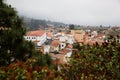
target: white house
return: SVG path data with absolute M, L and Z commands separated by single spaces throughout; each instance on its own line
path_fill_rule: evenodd
M 75 43 L 74 42 L 74 36 L 70 34 L 66 34 L 68 35 L 63 35 L 59 37 L 59 41 L 61 42 L 65 42 L 71 44 Z
M 92 31 L 91 34 L 91 38 L 92 38 L 98 35 L 98 32 L 96 31 Z
M 70 34 L 68 34 L 67 37 L 67 43 L 72 44 L 74 43 L 74 36 Z
M 59 41 L 62 42 L 66 42 L 67 38 L 65 35 L 61 35 L 59 38 Z
M 59 51 L 60 43 L 60 41 L 58 40 L 53 40 L 50 45 L 50 52 Z
M 40 46 L 45 43 L 43 42 L 46 42 L 46 32 L 43 30 L 37 30 L 33 31 L 30 31 L 24 36 L 25 40 L 34 42 L 36 45 L 36 46 Z

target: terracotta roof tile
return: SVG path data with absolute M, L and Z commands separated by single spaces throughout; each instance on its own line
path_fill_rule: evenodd
M 27 33 L 27 36 L 41 36 L 46 32 L 43 30 L 37 30 L 35 31 L 31 31 Z
M 51 44 L 51 46 L 58 47 L 60 43 L 58 40 L 53 40 Z
M 48 32 L 46 33 L 47 37 L 52 37 L 52 33 L 50 32 Z
M 105 37 L 105 34 L 99 34 L 96 36 L 94 37 L 97 38 L 101 37 L 101 39 L 104 35 Z
M 64 49 L 60 51 L 60 53 L 67 54 L 69 52 L 71 52 L 71 50 L 64 48 Z
M 53 55 L 55 54 L 50 54 L 50 56 L 57 59 L 58 60 L 54 60 L 54 64 L 65 64 L 66 62 L 64 60 L 64 56 L 66 55 L 62 54 L 57 54 Z

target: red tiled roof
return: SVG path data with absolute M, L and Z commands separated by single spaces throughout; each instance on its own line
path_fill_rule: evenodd
M 69 52 L 71 52 L 71 50 L 64 48 L 66 49 L 61 50 L 60 53 L 67 54 Z
M 51 57 L 56 58 L 57 58 L 57 60 L 53 60 L 53 64 L 65 64 L 66 62 L 64 60 L 64 55 L 62 54 L 57 54 L 53 55 L 55 54 L 50 54 Z
M 47 37 L 52 37 L 52 33 L 50 32 L 48 32 L 46 33 Z
M 41 36 L 46 32 L 43 30 L 37 30 L 35 31 L 31 31 L 27 33 L 27 36 Z
M 89 43 L 87 44 L 91 45 L 95 44 L 95 41 L 91 40 L 87 42 Z
M 52 40 L 51 46 L 58 47 L 60 43 L 58 40 L 54 40 L 53 42 Z
M 105 36 L 105 34 L 98 34 L 98 35 L 94 37 L 97 38 Z

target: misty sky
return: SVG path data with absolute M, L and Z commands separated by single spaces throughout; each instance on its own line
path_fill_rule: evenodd
M 19 14 L 24 15 L 28 17 L 42 19 L 54 21 L 57 21 L 64 22 L 68 24 L 70 23 L 84 25 L 107 25 L 105 26 L 112 25 L 120 25 L 120 0 L 6 0 L 7 3 L 13 5 L 11 6 L 15 7 Z

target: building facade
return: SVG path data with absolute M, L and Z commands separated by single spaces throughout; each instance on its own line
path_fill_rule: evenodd
M 46 32 L 43 30 L 37 30 L 35 31 L 31 31 L 29 32 L 24 36 L 25 40 L 34 42 L 36 46 L 42 46 L 42 43 L 43 45 L 46 41 L 47 36 L 46 38 Z

